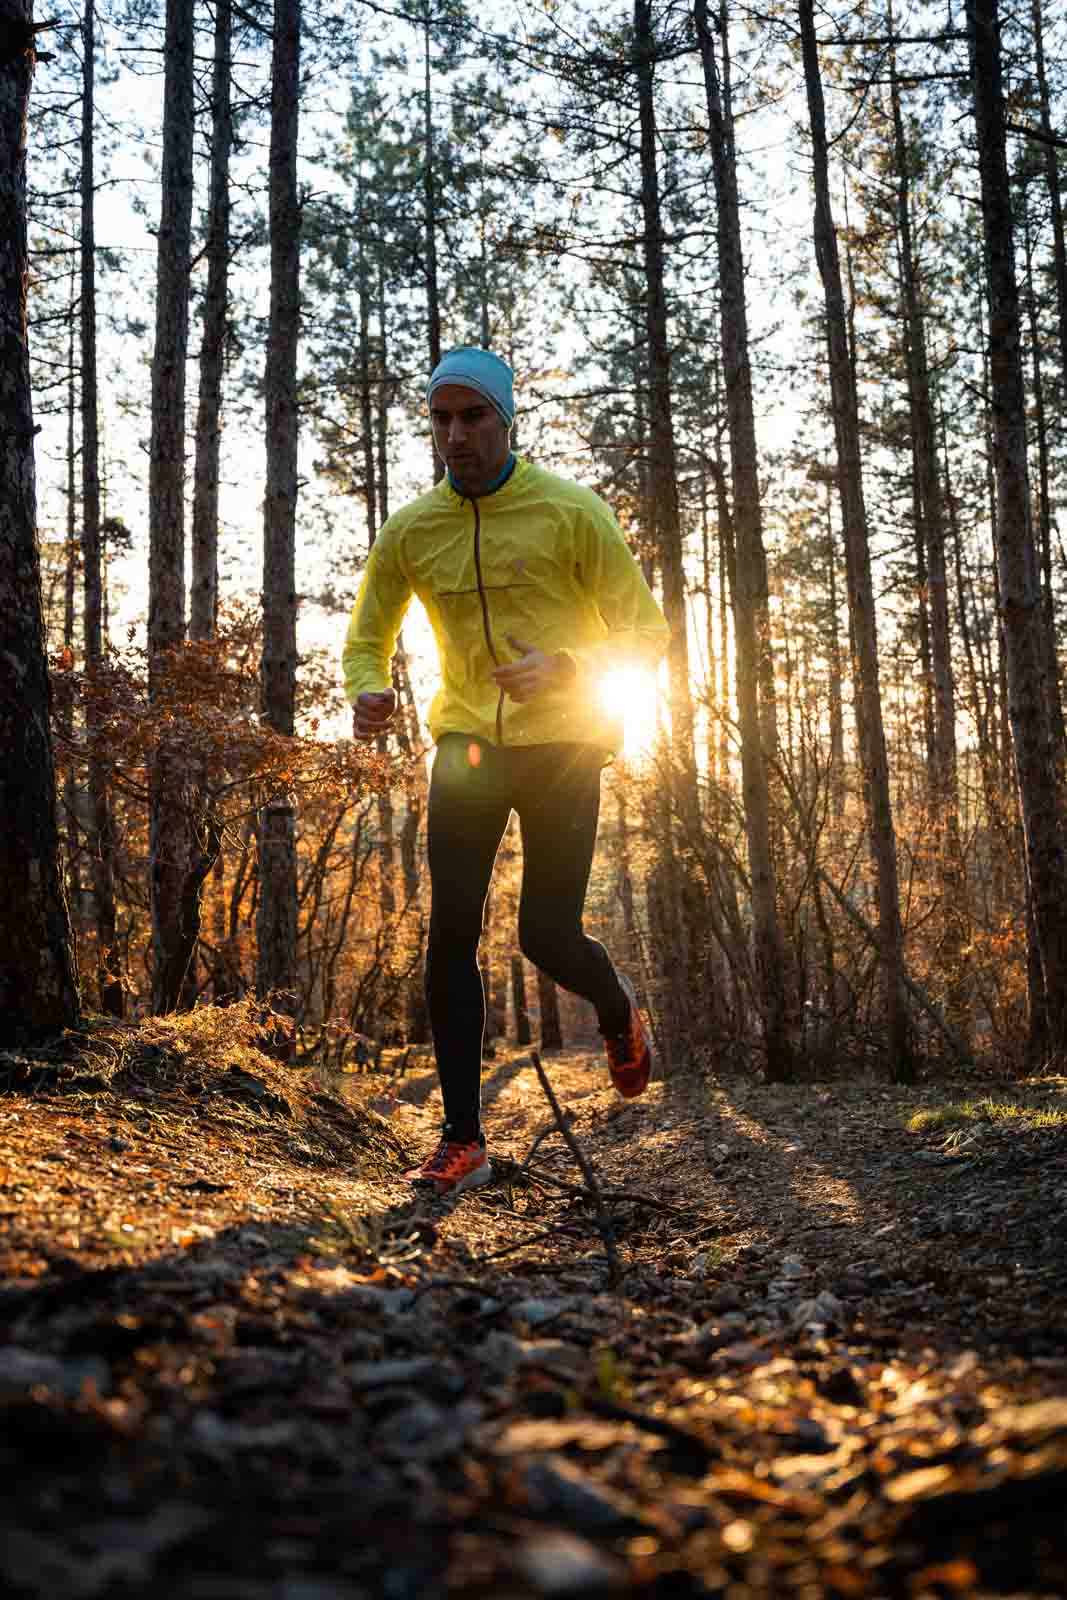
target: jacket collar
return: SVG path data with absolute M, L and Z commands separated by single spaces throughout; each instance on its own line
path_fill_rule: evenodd
M 509 484 L 520 464 L 520 459 L 514 453 L 510 453 L 502 470 L 481 495 L 475 497 L 480 501 L 500 492 Z M 444 482 L 453 497 L 459 500 L 471 500 L 475 498 L 467 493 L 455 478 L 450 469 L 447 470 Z

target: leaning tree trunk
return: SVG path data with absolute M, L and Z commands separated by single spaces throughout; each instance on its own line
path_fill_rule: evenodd
M 815 194 L 814 242 L 824 290 L 830 379 L 845 546 L 849 607 L 856 654 L 857 684 L 856 713 L 878 890 L 878 946 L 885 979 L 887 1044 L 890 1075 L 897 1081 L 912 1081 L 914 1075 L 904 991 L 903 940 L 899 900 L 899 886 L 880 691 L 876 624 L 866 508 L 863 493 L 857 397 L 851 358 L 836 232 L 830 201 L 824 102 L 814 23 L 814 0 L 799 0 L 799 18 L 813 149 Z
M 1049 1046 L 1056 1052 L 1067 1050 L 1067 863 L 1063 818 L 1058 807 L 1050 720 L 1045 690 L 1038 571 L 1031 518 L 1027 466 L 1026 408 L 1022 366 L 1019 299 L 1015 268 L 1012 208 L 1005 145 L 1005 111 L 997 0 L 969 0 L 972 78 L 981 186 L 985 269 L 989 309 L 989 370 L 992 406 L 992 452 L 996 486 L 997 558 L 1010 717 L 1029 886 L 1044 994 L 1031 996 L 1031 1016 L 1040 1016 L 1043 999 Z
M 0 555 L 0 813 L 4 820 L 0 843 L 0 1046 L 14 1046 L 74 1025 L 79 1021 L 79 999 L 73 945 L 59 861 L 54 761 L 51 728 L 51 692 L 47 669 L 36 518 L 32 411 L 27 333 L 26 117 L 34 64 L 31 7 L 22 0 L 0 0 L 0 213 L 5 218 L 0 234 Z
M 156 334 L 152 366 L 152 411 L 149 470 L 149 695 L 157 705 L 164 698 L 185 633 L 184 488 L 186 365 L 189 312 L 189 276 L 193 174 L 193 0 L 168 0 L 166 21 L 161 215 L 157 240 Z M 199 928 L 189 925 L 190 904 L 186 889 L 193 869 L 193 842 L 185 761 L 162 737 L 150 767 L 150 858 L 153 960 L 153 1008 L 158 1014 L 175 1010 L 196 945 Z
M 778 919 L 768 766 L 776 758 L 775 703 L 760 705 L 760 689 L 768 681 L 771 650 L 766 557 L 763 536 L 747 328 L 747 308 L 731 108 L 722 93 L 708 18 L 707 0 L 696 0 L 694 15 L 703 63 L 717 209 L 722 351 L 730 447 L 736 567 L 734 609 L 744 811 L 751 883 L 755 962 L 770 1080 L 787 1081 L 794 1075 L 787 1000 L 789 990 L 784 943 Z M 720 22 L 724 63 L 728 61 L 725 15 Z
M 83 84 L 81 134 L 80 320 L 83 613 L 85 670 L 90 677 L 100 669 L 103 660 L 101 535 L 96 330 L 94 130 L 95 29 L 93 0 L 86 0 L 83 28 Z M 87 703 L 88 783 L 91 821 L 87 845 L 91 867 L 98 946 L 98 984 L 102 1012 L 123 1016 L 124 997 L 118 948 L 114 880 L 114 826 L 97 698 L 90 693 Z
M 299 109 L 300 0 L 276 0 L 273 39 L 269 211 L 271 267 L 270 313 L 265 378 L 267 456 L 264 528 L 262 699 L 264 721 L 279 733 L 292 736 L 295 718 L 296 633 L 295 541 L 298 427 L 296 371 L 300 311 L 299 248 L 301 218 L 297 182 L 297 149 Z M 260 895 L 257 922 L 257 991 L 261 998 L 274 994 L 277 1008 L 290 1011 L 295 1005 L 295 957 L 297 918 L 297 887 L 294 807 L 289 793 L 274 795 L 261 812 L 259 843 Z

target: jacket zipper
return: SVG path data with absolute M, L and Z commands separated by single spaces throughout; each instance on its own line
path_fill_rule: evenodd
M 483 629 L 488 650 L 495 666 L 500 664 L 491 633 L 487 595 L 485 591 L 481 566 L 480 543 L 481 523 L 477 499 L 471 499 L 474 513 L 474 557 L 477 585 L 483 620 Z M 496 714 L 497 744 L 504 745 L 502 724 L 504 692 L 500 689 Z

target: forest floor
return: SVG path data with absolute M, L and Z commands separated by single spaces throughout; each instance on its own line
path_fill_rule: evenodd
M 869 1080 L 782 1088 L 706 1073 L 655 1083 L 639 1102 L 621 1102 L 592 1051 L 548 1056 L 544 1065 L 600 1187 L 599 1211 L 554 1121 L 527 1050 L 485 1064 L 486 1123 L 498 1181 L 453 1203 L 413 1199 L 401 1172 L 436 1140 L 440 1111 L 429 1063 L 393 1082 L 375 1074 L 324 1081 L 258 1053 L 232 1013 L 204 1011 L 126 1028 L 100 1021 L 47 1052 L 0 1054 L 0 1592 L 11 1597 L 216 1600 L 422 1600 L 554 1597 L 925 1597 L 1067 1596 L 1067 1082 L 945 1078 L 902 1090 Z

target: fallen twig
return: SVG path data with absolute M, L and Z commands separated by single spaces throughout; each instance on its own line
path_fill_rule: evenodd
M 533 1157 L 540 1146 L 547 1138 L 557 1131 L 554 1125 L 552 1127 L 543 1129 L 535 1138 L 526 1156 L 518 1168 L 516 1176 L 522 1176 L 527 1173 Z
M 565 1226 L 548 1228 L 537 1234 L 524 1237 L 499 1250 L 478 1258 L 477 1264 L 481 1266 L 518 1251 L 527 1246 L 542 1242 L 554 1237 L 563 1237 L 573 1239 L 581 1238 L 573 1230 Z
M 517 1181 L 520 1177 L 548 1185 L 570 1194 L 582 1194 L 587 1192 L 585 1186 L 571 1184 L 557 1178 L 540 1167 L 527 1168 L 504 1158 L 493 1156 L 493 1166 L 506 1181 Z M 603 1189 L 599 1191 L 604 1200 L 626 1202 L 644 1206 L 664 1213 L 689 1219 L 694 1216 L 691 1209 L 674 1206 L 637 1191 L 610 1189 Z
M 578 1166 L 594 1204 L 598 1228 L 604 1245 L 609 1267 L 609 1282 L 612 1288 L 617 1286 L 620 1276 L 620 1267 L 611 1220 L 605 1207 L 602 1192 L 592 1168 L 565 1119 L 537 1051 L 531 1051 L 531 1059 L 560 1131 Z

